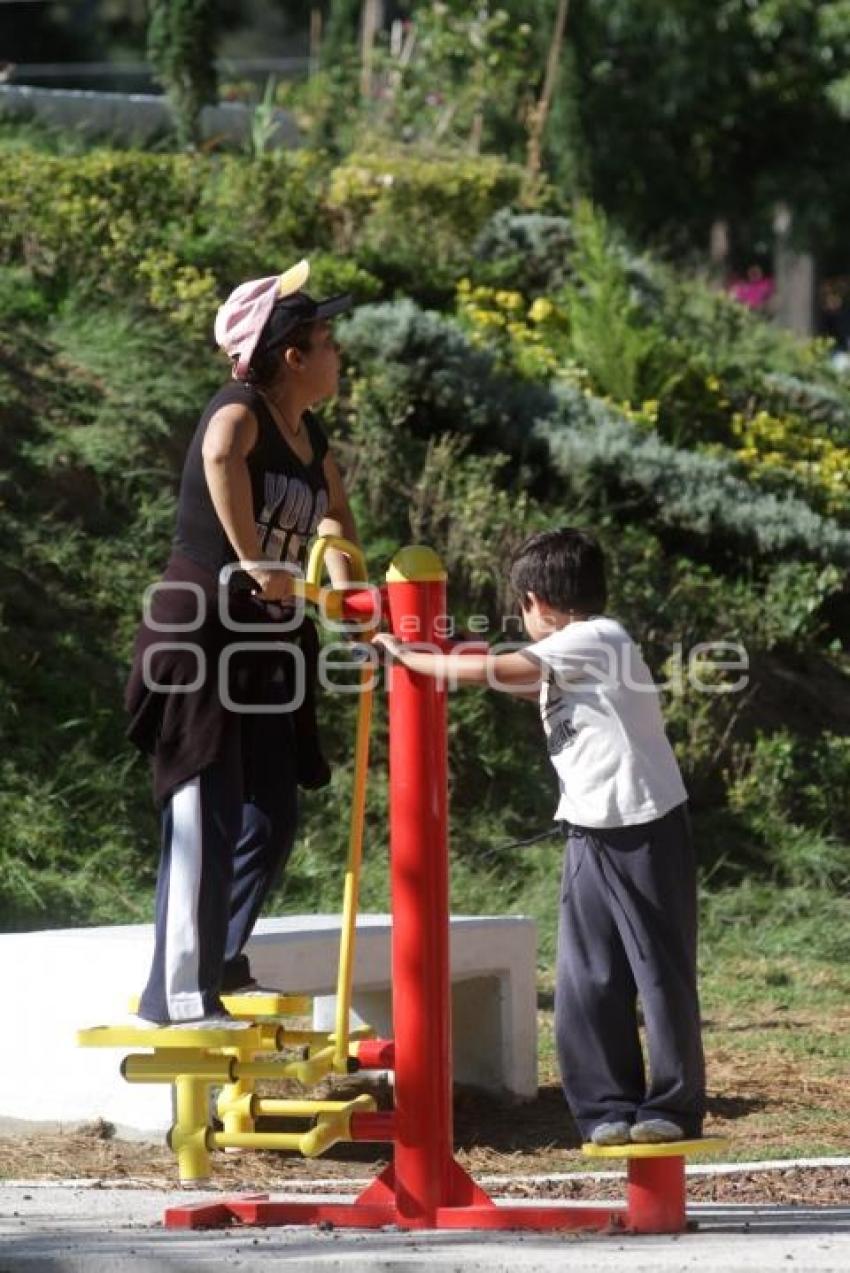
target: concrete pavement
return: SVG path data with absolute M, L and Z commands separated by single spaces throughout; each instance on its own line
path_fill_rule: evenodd
M 129 1188 L 25 1185 L 0 1187 L 0 1273 L 161 1273 L 204 1273 L 213 1268 L 295 1273 L 408 1273 L 424 1269 L 458 1273 L 539 1273 L 573 1268 L 602 1273 L 616 1269 L 636 1273 L 668 1273 L 673 1270 L 772 1273 L 796 1268 L 807 1273 L 845 1273 L 850 1266 L 850 1207 L 810 1208 L 803 1207 L 696 1204 L 688 1210 L 700 1231 L 676 1237 L 646 1237 L 508 1234 L 323 1231 L 288 1228 L 191 1232 L 162 1230 L 160 1222 L 164 1207 L 182 1200 L 198 1201 L 199 1194 Z

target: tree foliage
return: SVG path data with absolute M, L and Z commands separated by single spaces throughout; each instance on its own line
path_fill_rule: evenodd
M 577 51 L 577 99 L 594 195 L 637 234 L 664 238 L 684 247 L 706 244 L 710 223 L 723 216 L 754 234 L 767 229 L 774 204 L 780 199 L 792 206 L 801 235 L 835 237 L 850 212 L 850 180 L 841 159 L 850 139 L 850 3 L 801 0 L 626 0 L 576 0 L 570 27 Z
M 182 146 L 196 144 L 199 138 L 199 120 L 203 106 L 215 101 L 217 82 L 214 62 L 218 28 L 218 0 L 151 0 L 148 36 L 148 54 L 160 82 L 165 90 L 174 114 L 179 141 Z
M 797 235 L 828 250 L 839 247 L 850 209 L 850 179 L 841 160 L 850 140 L 850 0 L 715 0 L 571 0 L 555 93 L 544 139 L 545 170 L 562 195 L 590 194 L 641 239 L 649 237 L 685 254 L 705 253 L 710 226 L 718 218 L 728 219 L 742 244 L 769 240 L 774 207 L 780 199 L 792 207 Z M 302 100 L 304 122 L 314 136 L 341 149 L 372 131 L 432 145 L 446 140 L 467 145 L 474 133 L 482 147 L 524 162 L 532 110 L 541 90 L 557 0 L 450 1 L 436 5 L 420 0 L 396 7 L 406 16 L 405 59 L 391 53 L 386 31 L 377 45 L 373 97 L 364 103 L 357 91 L 359 60 L 353 6 L 333 19 L 324 71 Z

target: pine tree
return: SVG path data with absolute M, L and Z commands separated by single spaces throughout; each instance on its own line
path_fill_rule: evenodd
M 174 117 L 179 142 L 183 147 L 198 143 L 201 108 L 216 99 L 215 53 L 218 31 L 218 0 L 150 0 L 150 14 L 148 30 L 148 55 L 155 69 L 156 77 L 166 92 Z

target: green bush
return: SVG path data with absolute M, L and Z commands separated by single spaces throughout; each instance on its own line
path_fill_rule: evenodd
M 311 293 L 316 296 L 327 296 L 342 292 L 352 293 L 355 305 L 363 305 L 377 300 L 382 296 L 383 287 L 380 279 L 350 259 L 340 257 L 328 252 L 312 252 L 310 256 L 310 276 L 308 286 Z
M 96 150 L 74 158 L 22 151 L 4 153 L 4 183 L 0 198 L 0 260 L 16 263 L 23 259 L 35 273 L 68 281 L 89 277 L 107 287 L 127 286 L 140 251 L 162 241 L 169 225 L 190 219 L 197 204 L 204 169 L 197 160 L 184 157 Z
M 623 499 L 623 507 L 650 517 L 658 525 L 685 532 L 741 555 L 753 551 L 844 563 L 850 560 L 850 533 L 797 498 L 760 493 L 743 478 L 733 460 L 674 447 L 630 422 L 617 409 L 566 384 L 549 389 L 498 373 L 490 353 L 475 346 L 457 325 L 438 314 L 422 311 L 409 300 L 362 308 L 339 327 L 341 339 L 357 370 L 396 399 L 406 427 L 425 437 L 449 430 L 472 435 L 477 444 L 523 457 L 538 473 L 546 469 L 546 458 L 534 442 L 545 442 L 551 465 L 578 495 L 594 490 L 596 506 Z
M 850 563 L 850 532 L 812 510 L 803 500 L 758 493 L 736 473 L 734 464 L 723 458 L 675 448 L 636 427 L 613 408 L 566 386 L 557 388 L 558 408 L 535 424 L 535 435 L 549 444 L 552 466 L 577 492 L 604 489 L 609 500 L 618 502 L 622 513 L 648 518 L 656 525 L 688 533 L 744 555 L 750 552 L 772 556 L 783 554 L 841 564 Z
M 579 204 L 575 221 L 576 247 L 573 261 L 574 281 L 560 293 L 569 317 L 569 344 L 574 361 L 589 373 L 592 386 L 596 392 L 619 402 L 637 404 L 647 398 L 660 396 L 657 371 L 652 364 L 659 341 L 655 327 L 646 323 L 641 306 L 633 293 L 624 261 L 612 249 L 605 219 L 588 204 Z
M 655 671 L 661 673 L 661 664 L 677 642 L 686 649 L 705 641 L 726 640 L 742 642 L 753 651 L 811 652 L 822 636 L 824 604 L 842 592 L 843 574 L 836 566 L 804 561 L 763 561 L 739 574 L 719 572 L 704 561 L 666 551 L 657 533 L 634 524 L 622 526 L 609 516 L 597 522 L 611 563 L 611 605 L 645 646 Z
M 722 379 L 743 377 L 747 383 L 756 384 L 768 368 L 772 373 L 834 382 L 834 374 L 830 372 L 824 342 L 805 342 L 754 313 L 725 294 L 707 286 L 704 280 L 684 276 L 656 265 L 656 274 L 663 285 L 649 316 L 660 325 L 666 336 L 676 339 L 695 351 L 710 351 L 716 374 Z
M 404 386 L 397 386 L 371 365 L 360 369 L 350 384 L 348 405 L 333 429 L 335 451 L 341 456 L 361 535 L 370 550 L 386 554 L 374 563 L 381 569 L 400 542 L 422 542 L 437 545 L 449 573 L 452 602 L 469 612 L 484 612 L 496 621 L 505 604 L 504 560 L 525 532 L 534 511 L 528 493 L 510 479 L 510 457 L 495 451 L 478 452 L 460 431 L 436 432 L 438 418 Z M 431 434 L 415 427 L 417 413 L 436 430 Z
M 510 208 L 500 208 L 483 226 L 473 244 L 474 265 L 472 274 L 477 282 L 519 290 L 530 296 L 549 293 L 567 282 L 572 272 L 571 258 L 575 247 L 575 238 L 570 218 L 540 213 L 516 213 Z
M 549 409 L 553 400 L 547 388 L 497 374 L 491 354 L 475 347 L 456 323 L 437 313 L 420 309 L 413 301 L 406 300 L 361 308 L 339 326 L 340 340 L 358 372 L 369 377 L 371 385 L 404 401 L 406 427 L 425 437 L 449 431 L 473 436 L 477 443 L 493 449 L 523 452 L 529 448 L 533 418 Z
M 812 741 L 793 736 L 786 728 L 769 735 L 759 733 L 752 745 L 739 744 L 734 750 L 728 783 L 728 806 L 758 834 L 760 863 L 780 882 L 846 890 L 850 881 L 850 739 L 826 732 Z
M 831 384 L 825 375 L 822 380 L 806 380 L 794 375 L 767 372 L 762 375 L 760 385 L 757 391 L 759 404 L 775 415 L 796 414 L 804 417 L 809 424 L 844 446 L 850 446 L 850 385 L 839 380 Z
M 24 267 L 8 265 L 0 267 L 0 314 L 8 323 L 20 322 L 43 323 L 50 314 L 50 301 L 43 288 L 36 280 L 31 271 Z
M 336 250 L 354 256 L 357 261 L 395 287 L 411 291 L 428 303 L 448 299 L 480 228 L 496 208 L 512 201 L 519 192 L 523 170 L 492 157 L 473 157 L 451 154 L 425 157 L 382 150 L 381 154 L 353 153 L 330 174 L 326 207 L 333 220 Z
M 17 263 L 22 259 L 37 273 L 76 282 L 87 281 L 120 295 L 132 284 L 136 262 L 147 250 L 173 251 L 181 264 L 212 269 L 227 287 L 258 268 L 273 269 L 281 253 L 326 241 L 322 211 L 323 167 L 321 159 L 306 152 L 276 153 L 254 161 L 227 155 L 211 161 L 198 155 L 159 155 L 98 149 L 73 158 L 28 151 L 4 151 L 4 185 L 0 197 L 0 260 Z
M 25 348 L 26 357 L 0 365 L 0 597 L 0 746 L 3 755 L 2 834 L 0 838 L 0 916 L 5 927 L 148 917 L 157 841 L 146 765 L 125 743 L 121 694 L 143 590 L 166 558 L 173 525 L 176 467 L 201 408 L 218 381 L 210 360 L 199 362 L 192 346 L 175 340 L 156 319 L 121 306 L 98 310 L 78 295 L 37 326 L 0 320 L 0 340 L 5 349 Z

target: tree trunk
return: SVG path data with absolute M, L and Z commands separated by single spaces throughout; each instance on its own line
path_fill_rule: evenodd
M 560 58 L 563 45 L 569 8 L 569 0 L 559 0 L 547 62 L 545 78 L 539 101 L 530 113 L 526 168 L 526 173 L 530 184 L 536 183 L 542 166 L 542 141 L 554 91 Z
M 372 68 L 375 39 L 382 20 L 382 0 L 364 0 L 362 11 L 361 40 L 361 78 L 360 85 L 361 97 L 365 100 L 370 100 L 372 96 Z
M 320 61 L 322 30 L 322 11 L 317 5 L 313 5 L 310 11 L 308 76 L 312 78 L 319 69 Z
M 775 210 L 774 221 L 774 276 L 776 288 L 774 308 L 775 319 L 778 324 L 803 337 L 812 337 L 814 330 L 815 286 L 816 269 L 813 255 L 797 246 L 793 238 L 793 215 L 788 204 L 778 204 Z
M 722 286 L 726 280 L 730 250 L 729 222 L 724 218 L 718 216 L 712 221 L 709 237 L 709 264 L 711 279 L 717 286 Z

